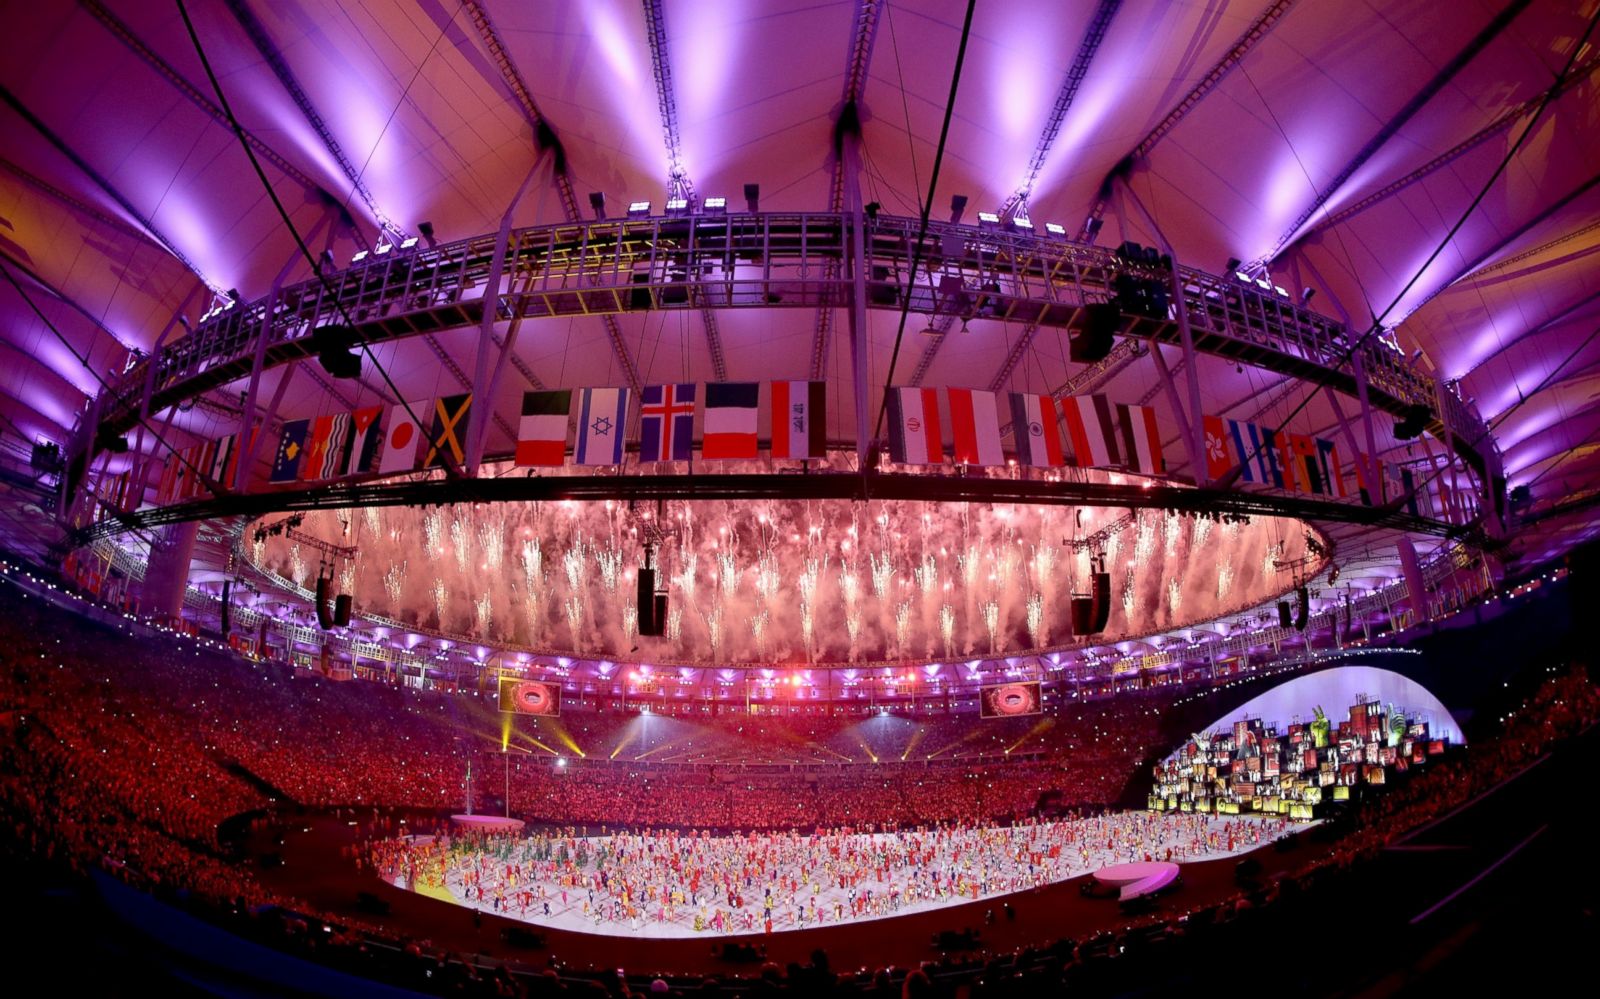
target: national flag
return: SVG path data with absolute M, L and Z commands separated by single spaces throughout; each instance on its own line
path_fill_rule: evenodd
M 1424 508 L 1423 503 L 1424 497 L 1418 493 L 1416 479 L 1411 469 L 1395 467 L 1405 508 L 1411 514 L 1417 516 L 1426 516 L 1428 512 Z
M 156 496 L 156 504 L 163 504 L 171 502 L 174 498 L 176 486 L 176 474 L 179 466 L 177 452 L 170 452 L 162 464 L 162 469 L 160 477 L 157 483 Z
M 226 489 L 231 489 L 233 485 L 232 477 L 229 472 L 237 467 L 236 444 L 239 435 L 234 432 L 215 441 L 208 472 L 209 476 Z
M 217 447 L 217 441 L 206 441 L 189 448 L 190 465 L 187 470 L 186 489 L 186 497 L 191 498 L 200 496 L 206 489 L 204 477 L 209 476 L 211 464 Z
M 639 458 L 640 462 L 673 461 L 688 461 L 692 458 L 693 422 L 697 398 L 697 387 L 693 382 L 645 386 L 641 395 L 641 428 Z
M 959 464 L 994 466 L 1005 464 L 1005 458 L 1000 439 L 996 397 L 994 392 L 959 388 L 947 388 L 952 431 L 954 460 Z
M 758 414 L 759 382 L 741 383 L 710 383 L 705 386 L 705 409 L 701 453 L 703 459 L 732 459 L 755 458 L 758 454 Z
M 472 398 L 471 392 L 435 399 L 426 455 L 423 464 L 423 468 L 444 467 L 452 463 L 458 465 L 464 461 L 465 451 L 463 440 L 468 427 Z
M 1012 392 L 1011 397 L 1012 428 L 1019 463 L 1033 467 L 1058 467 L 1064 464 L 1064 460 L 1056 402 L 1052 396 Z
M 890 390 L 888 401 L 890 428 L 890 460 L 902 464 L 942 464 L 944 460 L 937 389 L 898 387 Z
M 1279 459 L 1277 435 L 1272 429 L 1244 421 L 1228 420 L 1227 422 L 1235 453 L 1242 467 L 1241 481 L 1281 488 L 1285 485 Z
M 821 381 L 774 381 L 770 383 L 771 403 L 771 456 L 775 458 L 796 459 L 821 459 L 826 457 L 826 400 L 825 383 Z
M 1295 484 L 1288 487 L 1293 491 L 1301 491 L 1316 495 L 1323 495 L 1327 491 L 1325 480 L 1322 474 L 1318 449 L 1313 439 L 1306 435 L 1286 434 L 1287 444 L 1291 460 L 1286 463 L 1287 468 L 1286 479 L 1293 477 Z
M 1318 461 L 1326 487 L 1325 494 L 1341 498 L 1348 498 L 1349 494 L 1346 481 L 1342 473 L 1337 445 L 1334 441 L 1319 438 L 1315 440 L 1318 453 Z
M 293 481 L 299 478 L 300 467 L 305 451 L 311 423 L 309 419 L 285 422 L 279 444 L 269 476 L 269 482 L 276 483 Z
M 1230 450 L 1230 444 L 1225 422 L 1220 416 L 1206 415 L 1202 417 L 1207 475 L 1210 480 L 1217 480 L 1226 476 L 1237 463 L 1238 459 Z
M 1111 405 L 1105 395 L 1096 394 L 1087 396 L 1066 396 L 1060 400 L 1067 430 L 1067 438 L 1072 454 L 1073 464 L 1077 467 L 1110 467 L 1122 464 L 1114 431 Z
M 379 406 L 372 406 L 353 411 L 350 415 L 350 422 L 341 451 L 341 459 L 336 474 L 341 476 L 371 472 L 382 440 L 380 420 L 383 409 Z
M 1358 495 L 1362 503 L 1369 506 L 1374 505 L 1381 501 L 1379 482 L 1368 482 L 1370 461 L 1366 455 L 1358 451 L 1354 454 L 1351 464 L 1351 469 L 1354 476 Z
M 627 409 L 630 390 L 625 388 L 592 388 L 580 390 L 578 404 L 578 426 L 574 460 L 577 465 L 618 465 L 622 463 Z
M 1124 464 L 1130 472 L 1148 475 L 1165 475 L 1164 458 L 1154 408 L 1127 404 L 1118 404 L 1117 408 L 1122 431 Z
M 419 441 L 421 436 L 419 421 L 432 409 L 431 400 L 406 403 L 398 403 L 392 407 L 383 438 L 383 447 L 378 470 L 384 474 L 403 471 L 412 471 L 415 467 Z
M 514 461 L 517 466 L 560 466 L 565 463 L 571 396 L 571 390 L 525 391 L 523 399 Z
M 350 424 L 350 414 L 346 412 L 322 415 L 314 421 L 307 448 L 307 455 L 302 468 L 302 479 L 309 481 L 327 479 L 335 476 L 342 462 L 341 449 L 347 437 Z

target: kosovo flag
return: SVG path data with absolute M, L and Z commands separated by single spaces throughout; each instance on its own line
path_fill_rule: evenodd
M 279 445 L 269 477 L 269 482 L 274 483 L 296 481 L 299 477 L 299 470 L 305 451 L 311 421 L 307 419 L 285 422 Z

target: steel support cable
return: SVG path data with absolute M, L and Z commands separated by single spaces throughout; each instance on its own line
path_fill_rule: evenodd
M 945 110 L 930 179 L 929 189 L 922 210 L 895 339 L 878 414 L 873 429 L 873 438 L 877 439 L 886 414 L 887 404 L 909 313 L 918 270 L 920 266 L 938 180 L 941 169 L 971 30 L 977 0 L 968 0 Z
M 365 337 L 360 336 L 355 323 L 320 267 L 317 258 L 310 250 L 266 176 L 222 88 L 190 17 L 185 0 L 175 0 L 193 46 L 234 133 L 280 217 L 328 298 L 335 304 L 347 328 L 356 333 L 357 343 L 415 424 L 420 428 L 426 426 L 412 409 L 405 396 L 379 361 Z M 443 452 L 446 473 L 458 475 L 460 470 L 447 454 Z
M 1374 316 L 1371 326 L 1345 350 L 1342 357 L 1331 366 L 1329 370 L 1337 370 L 1347 363 L 1383 328 L 1382 323 L 1450 243 L 1486 197 L 1520 150 L 1560 90 L 1560 85 L 1572 71 L 1600 19 L 1598 8 L 1575 45 L 1554 86 L 1545 95 L 1523 129 L 1480 190 L 1436 247 L 1383 311 Z M 1308 393 L 1274 430 L 1272 438 L 1282 433 L 1292 419 L 1304 409 L 1316 395 L 1313 391 Z M 1222 484 L 1229 485 L 1236 480 L 1242 467 L 1257 456 L 1265 444 L 1263 440 L 1224 478 Z M 1419 490 L 1441 474 L 1442 468 L 1417 485 L 1414 491 Z M 1319 379 L 1317 388 L 1327 384 Z

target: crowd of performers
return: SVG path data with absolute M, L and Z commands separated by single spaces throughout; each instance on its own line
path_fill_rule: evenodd
M 954 824 L 904 831 L 833 830 L 816 833 L 749 833 L 729 836 L 664 830 L 583 836 L 574 828 L 517 834 L 393 837 L 370 842 L 366 857 L 380 876 L 412 890 L 442 889 L 464 904 L 514 918 L 612 932 L 749 934 L 864 920 L 1028 890 L 1121 862 L 1198 860 L 1248 850 L 1292 831 L 1288 820 L 1131 812 L 1004 826 Z

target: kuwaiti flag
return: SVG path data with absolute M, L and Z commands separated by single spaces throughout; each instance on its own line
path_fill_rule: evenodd
M 625 388 L 593 388 L 580 390 L 577 406 L 578 429 L 574 460 L 578 465 L 620 465 L 623 459 L 625 423 L 630 390 Z
M 1056 401 L 1050 396 L 1012 392 L 1011 397 L 1012 426 L 1019 463 L 1035 467 L 1057 467 L 1064 464 Z
M 693 434 L 693 419 L 696 407 L 697 387 L 694 383 L 643 386 L 641 397 L 641 426 L 639 460 L 645 462 L 690 460 L 692 456 Z
M 944 458 L 937 389 L 900 387 L 891 389 L 888 399 L 890 427 L 890 460 L 902 464 L 943 464 Z
M 770 383 L 771 403 L 771 454 L 773 458 L 800 459 L 820 459 L 826 457 L 826 402 L 825 383 L 821 381 L 774 381 Z
M 300 465 L 304 455 L 306 441 L 310 431 L 310 419 L 285 422 L 268 481 L 275 483 L 293 481 L 299 478 Z
M 342 459 L 336 474 L 341 475 L 359 474 L 371 471 L 382 439 L 380 423 L 381 407 L 375 406 L 355 410 L 350 415 L 350 425 L 342 451 Z
M 755 458 L 758 454 L 757 426 L 758 418 L 759 382 L 742 383 L 710 383 L 706 385 L 705 408 L 701 453 L 704 459 L 734 459 Z
M 1067 439 L 1071 449 L 1074 465 L 1078 467 L 1111 467 L 1123 464 L 1115 435 L 1111 405 L 1105 395 L 1096 394 L 1087 396 L 1066 396 L 1060 400 L 1067 429 Z
M 383 446 L 378 471 L 384 474 L 415 469 L 418 446 L 422 435 L 417 420 L 426 416 L 432 409 L 432 399 L 406 403 L 397 403 L 391 409 L 383 439 Z
M 1278 443 L 1274 431 L 1249 422 L 1228 420 L 1229 433 L 1233 443 L 1235 454 L 1242 467 L 1241 481 L 1283 488 L 1283 477 L 1279 462 Z
M 1005 460 L 1000 438 L 996 396 L 994 392 L 959 388 L 947 388 L 952 431 L 954 460 L 961 464 L 992 466 L 1003 465 Z
M 571 390 L 525 391 L 522 404 L 515 458 L 516 466 L 562 466 L 565 460 L 571 399 Z

